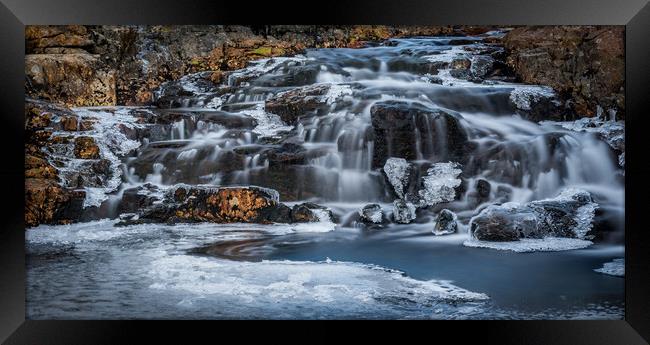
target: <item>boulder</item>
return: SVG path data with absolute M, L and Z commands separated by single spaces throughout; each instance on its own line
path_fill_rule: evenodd
M 333 219 L 331 210 L 330 210 L 325 207 L 309 202 L 305 202 L 307 203 L 295 204 L 291 210 L 291 222 L 316 222 L 329 220 Z
M 451 211 L 447 209 L 443 209 L 439 213 L 434 226 L 433 233 L 435 235 L 442 235 L 456 233 L 458 230 L 457 218 L 456 214 Z
M 555 198 L 529 202 L 523 205 L 511 202 L 500 205 L 491 205 L 482 210 L 479 214 L 470 220 L 470 231 L 473 238 L 488 241 L 516 241 L 522 238 L 562 237 L 584 239 L 593 239 L 592 224 L 598 205 L 592 201 L 591 196 L 588 192 L 576 189 L 566 189 Z
M 380 224 L 383 222 L 384 216 L 381 206 L 378 204 L 367 204 L 363 208 L 359 210 L 359 220 L 366 224 Z
M 291 210 L 285 205 L 280 203 L 278 193 L 273 190 L 254 186 L 240 187 L 217 187 L 210 185 L 181 185 L 172 186 L 165 192 L 161 202 L 155 202 L 150 206 L 138 212 L 137 216 L 119 223 L 117 225 L 126 225 L 136 223 L 154 222 L 155 223 L 164 222 L 172 224 L 182 222 L 247 223 L 260 223 L 264 224 L 276 222 L 285 223 L 291 222 Z

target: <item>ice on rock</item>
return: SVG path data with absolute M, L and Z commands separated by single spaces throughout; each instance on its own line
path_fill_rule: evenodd
M 399 199 L 393 202 L 393 217 L 396 222 L 405 224 L 409 223 L 416 218 L 416 209 L 415 205 L 409 202 Z
M 614 259 L 613 261 L 609 262 L 603 264 L 603 267 L 593 270 L 599 273 L 620 277 L 624 277 L 625 273 L 625 258 L 620 258 L 618 259 Z
M 132 130 L 143 126 L 136 123 L 137 118 L 131 115 L 132 110 L 139 108 L 129 107 L 114 108 L 110 107 L 80 107 L 71 109 L 82 119 L 89 119 L 93 121 L 93 126 L 91 130 L 82 132 L 73 133 L 74 136 L 92 136 L 99 149 L 100 158 L 109 160 L 111 175 L 102 187 L 85 187 L 86 195 L 83 207 L 100 206 L 102 202 L 108 198 L 107 194 L 117 191 L 122 181 L 121 158 L 129 154 L 141 145 L 139 141 L 129 139 L 120 128 Z M 76 171 L 75 166 L 79 160 L 68 157 L 59 157 L 55 155 L 57 160 L 64 161 L 66 165 L 60 169 L 63 171 L 68 170 Z M 71 135 L 67 131 L 65 135 Z
M 405 159 L 401 158 L 396 158 L 392 157 L 387 159 L 383 169 L 389 181 L 393 187 L 395 192 L 399 198 L 404 198 L 405 191 L 408 183 L 408 177 L 410 172 L 411 166 Z
M 427 171 L 427 175 L 423 177 L 423 189 L 419 191 L 420 201 L 420 206 L 431 206 L 439 203 L 453 201 L 455 197 L 455 188 L 461 184 L 461 181 L 458 177 L 462 172 L 458 163 L 450 162 L 445 163 L 435 163 Z
M 457 215 L 451 211 L 444 208 L 439 214 L 436 220 L 433 231 L 433 235 L 443 235 L 455 233 L 458 231 Z
M 368 204 L 358 211 L 359 216 L 360 216 L 362 221 L 378 224 L 382 222 L 383 212 L 379 204 Z
M 259 135 L 261 137 L 277 137 L 280 133 L 292 131 L 294 127 L 285 124 L 278 115 L 272 114 L 265 111 L 264 107 L 264 103 L 258 103 L 255 108 L 241 111 L 242 114 L 252 117 L 257 121 L 257 125 L 252 132 Z
M 555 98 L 555 93 L 552 88 L 544 86 L 525 86 L 523 87 L 518 87 L 514 88 L 510 95 L 510 99 L 515 105 L 518 109 L 525 110 L 530 110 L 533 102 L 537 102 L 545 98 Z

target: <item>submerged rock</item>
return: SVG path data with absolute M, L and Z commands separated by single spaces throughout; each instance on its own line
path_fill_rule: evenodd
M 583 239 L 592 239 L 591 230 L 597 204 L 592 201 L 591 196 L 587 191 L 570 188 L 564 191 L 554 198 L 530 202 L 525 204 L 512 203 L 506 203 L 502 205 L 490 205 L 470 220 L 470 233 L 474 239 L 489 241 L 516 241 L 523 238 L 561 237 Z
M 402 200 L 395 200 L 393 203 L 393 218 L 395 222 L 400 223 L 406 224 L 412 222 L 416 217 L 416 207 L 412 203 Z
M 456 233 L 458 230 L 457 218 L 456 214 L 449 210 L 443 209 L 439 214 L 434 225 L 433 234 L 438 235 L 442 235 Z

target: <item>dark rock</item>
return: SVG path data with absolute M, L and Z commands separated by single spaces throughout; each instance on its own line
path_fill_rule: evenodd
M 321 218 L 324 213 L 331 221 L 332 217 L 332 212 L 325 207 L 309 202 L 305 202 L 307 203 L 298 204 L 293 207 L 291 211 L 291 218 L 292 222 L 317 222 L 322 220 Z
M 434 235 L 442 235 L 456 233 L 458 229 L 457 221 L 457 217 L 455 213 L 446 209 L 442 209 L 438 215 L 433 231 Z
M 590 194 L 584 191 L 576 190 L 567 190 L 555 198 L 530 202 L 523 205 L 512 203 L 501 205 L 491 205 L 482 210 L 479 214 L 470 220 L 470 230 L 473 237 L 479 240 L 492 241 L 515 241 L 521 238 L 543 238 L 548 236 L 587 239 L 593 239 L 592 224 L 597 205 L 593 203 Z
M 328 92 L 330 86 L 324 85 L 314 85 L 287 91 L 279 94 L 265 101 L 265 111 L 278 115 L 286 123 L 290 125 L 295 125 L 301 117 L 307 117 L 316 115 L 318 111 L 328 108 L 327 103 L 323 96 Z
M 384 219 L 384 215 L 380 205 L 378 204 L 368 204 L 363 207 L 359 212 L 359 220 L 364 223 L 369 224 L 381 224 Z
M 592 117 L 597 114 L 598 105 L 606 110 L 614 109 L 620 118 L 624 118 L 625 107 L 624 100 L 625 63 L 624 54 L 624 28 L 615 26 L 525 26 L 509 31 L 504 38 L 504 44 L 507 50 L 507 63 L 524 83 L 550 86 L 559 94 L 572 101 L 570 114 L 576 112 L 578 117 Z
M 424 158 L 440 161 L 450 160 L 461 161 L 465 153 L 468 137 L 457 116 L 440 109 L 430 109 L 419 103 L 409 103 L 397 101 L 386 101 L 374 104 L 371 108 L 371 116 L 374 133 L 373 167 L 378 168 L 384 165 L 388 157 L 395 157 L 410 160 L 418 159 L 417 153 L 420 149 Z M 421 148 L 417 147 L 417 134 L 422 142 Z M 432 145 L 443 141 L 445 145 Z
M 118 207 L 119 213 L 135 213 L 141 210 L 152 206 L 156 201 L 162 201 L 163 197 L 163 192 L 155 185 L 148 183 L 137 187 L 124 190 Z

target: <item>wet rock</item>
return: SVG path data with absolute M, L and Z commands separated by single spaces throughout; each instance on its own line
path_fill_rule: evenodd
M 412 203 L 402 200 L 395 200 L 393 203 L 393 218 L 395 222 L 404 224 L 411 223 L 416 217 L 416 207 Z
M 76 158 L 85 159 L 97 159 L 100 157 L 100 153 L 99 148 L 95 142 L 94 138 L 86 136 L 80 136 L 75 138 L 74 143 L 74 153 Z
M 265 102 L 265 111 L 278 115 L 286 124 L 293 125 L 297 124 L 300 117 L 313 116 L 318 113 L 319 110 L 323 110 L 327 108 L 327 101 L 324 97 L 327 93 L 330 87 L 326 85 L 316 85 L 296 89 L 284 92 L 272 97 Z
M 67 189 L 60 186 L 54 181 L 49 179 L 35 178 L 25 178 L 25 220 L 26 226 L 31 227 L 41 224 L 65 224 L 73 222 L 77 220 L 81 214 L 85 193 L 84 191 Z
M 446 209 L 444 209 L 439 212 L 433 231 L 433 234 L 438 235 L 442 235 L 456 233 L 458 229 L 457 218 L 456 214 Z
M 119 213 L 132 213 L 134 214 L 141 210 L 151 206 L 157 202 L 161 202 L 163 198 L 163 191 L 157 186 L 147 182 L 146 184 L 124 190 L 118 207 Z
M 418 159 L 418 151 L 425 158 L 435 159 L 439 161 L 456 160 L 464 155 L 468 139 L 467 134 L 456 116 L 440 109 L 430 109 L 419 103 L 410 103 L 398 101 L 385 101 L 374 104 L 371 108 L 371 117 L 374 134 L 373 168 L 382 168 L 389 157 L 403 158 L 407 160 L 413 160 Z M 418 146 L 418 135 L 421 140 Z M 444 144 L 434 144 L 444 142 Z
M 386 64 L 389 71 L 400 72 L 408 72 L 416 74 L 430 74 L 434 75 L 438 73 L 439 70 L 446 67 L 447 63 L 438 61 L 434 62 L 419 58 L 410 56 L 400 56 L 389 59 Z
M 475 204 L 480 204 L 485 202 L 489 200 L 490 195 L 491 191 L 491 187 L 490 183 L 486 180 L 482 179 L 478 179 L 475 183 L 474 188 L 475 190 L 469 193 L 468 194 L 468 200 L 472 201 Z
M 200 104 L 204 105 L 214 98 L 219 96 L 218 91 L 218 87 L 212 80 L 212 72 L 204 72 L 200 73 L 187 75 L 177 80 L 167 82 L 161 85 L 159 89 L 153 94 L 153 102 L 160 108 L 167 108 L 188 107 Z
M 30 155 L 25 155 L 25 178 L 33 178 L 53 180 L 56 181 L 58 173 L 56 169 L 44 159 L 36 156 Z
M 137 222 L 155 222 L 176 223 L 180 222 L 249 223 L 256 223 L 289 222 L 287 209 L 286 205 L 280 204 L 277 192 L 273 190 L 254 186 L 240 187 L 219 187 L 204 185 L 176 185 L 165 192 L 163 201 L 141 211 L 138 216 Z M 119 225 L 127 225 L 127 221 Z
M 453 59 L 450 65 L 450 67 L 454 70 L 468 70 L 471 66 L 472 63 L 470 59 L 466 58 L 455 58 L 457 59 Z
M 473 58 L 471 64 L 470 71 L 472 75 L 477 78 L 485 78 L 492 74 L 494 70 L 494 66 L 495 62 L 493 58 L 489 56 L 479 55 L 474 57 Z
M 369 224 L 381 224 L 383 221 L 384 215 L 380 205 L 378 204 L 368 204 L 363 207 L 359 212 L 359 220 L 364 223 Z
M 570 109 L 581 117 L 591 117 L 596 115 L 598 105 L 604 109 L 615 109 L 620 118 L 624 118 L 625 107 L 624 102 L 624 28 L 615 26 L 536 26 L 517 28 L 507 33 L 503 41 L 507 51 L 507 63 L 524 83 L 547 85 L 567 99 L 571 99 Z
M 473 217 L 470 223 L 470 227 L 471 235 L 476 239 L 486 241 L 517 241 L 521 238 L 541 238 L 542 234 L 538 232 L 536 215 L 530 209 L 521 207 L 516 205 L 505 204 L 501 206 L 491 205 L 486 208 L 477 216 Z
M 291 210 L 291 222 L 316 222 L 328 220 L 332 220 L 333 219 L 331 211 L 325 207 L 309 202 L 304 203 L 295 205 Z
M 592 224 L 596 209 L 598 205 L 593 202 L 589 193 L 585 191 L 573 189 L 567 189 L 554 198 L 530 202 L 523 205 L 516 203 L 508 203 L 501 205 L 491 205 L 482 210 L 479 214 L 470 220 L 470 230 L 473 237 L 480 240 L 491 241 L 514 241 L 524 238 L 565 237 L 583 239 L 593 239 Z

